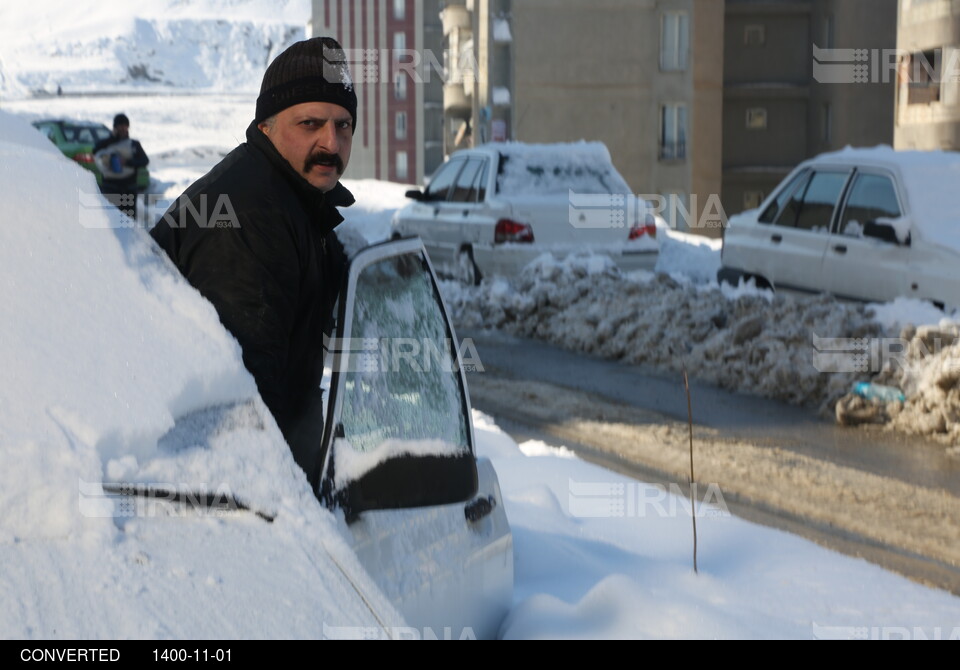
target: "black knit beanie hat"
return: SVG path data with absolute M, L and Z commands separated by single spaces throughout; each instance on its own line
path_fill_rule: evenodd
M 343 106 L 352 116 L 354 133 L 356 128 L 357 97 L 347 65 L 343 49 L 335 39 L 327 37 L 318 37 L 293 44 L 273 60 L 266 70 L 256 105 L 255 123 L 260 123 L 286 108 L 305 102 L 326 102 Z

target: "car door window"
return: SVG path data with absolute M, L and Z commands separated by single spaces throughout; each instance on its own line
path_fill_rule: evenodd
M 784 188 L 781 189 L 776 198 L 764 211 L 758 219 L 760 223 L 773 223 L 776 221 L 783 225 L 793 226 L 796 214 L 796 208 L 794 208 L 791 214 L 784 215 L 784 211 L 788 207 L 795 192 L 799 190 L 801 194 L 810 176 L 810 171 L 804 170 L 791 179 Z M 777 220 L 782 218 L 790 223 L 784 224 Z
M 426 189 L 425 194 L 425 199 L 429 201 L 447 201 L 449 192 L 465 162 L 464 160 L 455 160 L 449 162 L 440 168 L 434 175 Z
M 77 141 L 80 142 L 90 144 L 95 144 L 96 142 L 95 138 L 93 134 L 92 129 L 88 128 L 79 128 L 77 131 Z
M 829 232 L 836 206 L 848 177 L 848 172 L 816 172 L 812 177 L 806 187 L 796 218 L 795 225 L 798 229 L 824 233 Z
M 483 171 L 484 159 L 475 158 L 467 161 L 466 165 L 460 173 L 458 177 L 451 193 L 450 200 L 454 202 L 477 202 L 477 192 L 476 187 L 480 174 Z
M 898 219 L 902 214 L 894 184 L 891 178 L 883 175 L 860 173 L 856 177 L 847 200 L 838 228 L 839 234 L 854 237 L 861 237 L 865 224 L 882 218 L 891 219 Z
M 481 170 L 476 185 L 476 202 L 485 202 L 486 188 L 489 172 L 489 160 L 484 159 Z
M 336 423 L 324 478 L 326 491 L 345 508 L 356 512 L 365 509 L 405 507 L 465 501 L 475 492 L 477 483 L 466 388 L 456 345 L 434 277 L 419 240 L 391 243 L 390 250 L 408 244 L 408 252 L 367 262 L 367 257 L 385 252 L 386 246 L 360 253 L 351 263 L 349 298 L 344 305 L 343 341 L 333 366 L 335 380 L 331 387 L 332 420 Z

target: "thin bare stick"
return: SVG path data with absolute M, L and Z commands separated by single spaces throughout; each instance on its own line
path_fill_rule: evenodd
M 693 438 L 692 405 L 688 376 L 685 364 L 683 366 L 683 379 L 687 398 L 688 410 L 689 442 L 690 478 L 690 494 L 692 515 L 693 531 L 693 567 L 695 574 L 698 574 L 697 553 L 696 503 L 697 505 L 694 465 Z

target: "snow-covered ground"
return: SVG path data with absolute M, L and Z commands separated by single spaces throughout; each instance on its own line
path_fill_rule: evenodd
M 370 615 L 349 596 L 346 580 L 323 575 L 304 548 L 323 545 L 381 611 L 390 611 L 348 555 L 332 516 L 318 509 L 240 363 L 236 344 L 219 326 L 214 311 L 184 284 L 165 274 L 142 229 L 92 229 L 81 224 L 77 190 L 95 191 L 91 176 L 61 157 L 23 119 L 65 115 L 105 122 L 123 110 L 151 158 L 151 171 L 162 194 L 172 198 L 242 139 L 256 95 L 220 93 L 214 95 L 48 98 L 5 102 L 0 113 L 0 209 L 7 224 L 0 229 L 0 289 L 7 318 L 0 328 L 0 511 L 0 552 L 7 567 L 0 577 L 0 637 L 112 637 L 117 638 L 322 637 L 324 617 L 364 625 Z M 585 464 L 559 445 L 516 444 L 479 412 L 474 416 L 481 454 L 493 458 L 515 539 L 516 602 L 500 633 L 507 638 L 697 638 L 960 637 L 960 600 L 784 533 L 744 522 L 725 513 L 720 490 L 698 512 L 700 575 L 691 570 L 690 504 L 682 496 Z M 833 338 L 887 332 L 916 320 L 917 304 L 884 306 L 881 326 L 862 309 L 818 298 L 801 300 L 744 290 L 725 292 L 710 284 L 718 248 L 676 235 L 664 241 L 659 275 L 619 276 L 602 259 L 540 260 L 519 281 L 493 280 L 474 290 L 444 286 L 460 320 L 543 337 L 571 347 L 670 367 L 684 361 L 692 372 L 724 384 L 724 368 L 734 368 L 751 390 L 814 405 L 842 391 L 854 377 L 826 381 L 787 372 L 810 364 L 812 327 Z M 78 502 L 78 480 L 223 481 L 225 476 L 263 510 L 282 510 L 281 523 L 136 519 L 120 532 L 112 520 L 83 515 Z M 400 185 L 347 180 L 359 203 L 346 211 L 346 229 L 371 241 L 387 236 L 390 213 L 404 202 Z M 218 415 L 191 459 L 171 458 L 159 439 L 177 415 L 223 403 L 234 408 Z M 239 2 L 213 1 L 169 4 L 186 19 Z M 183 621 L 163 617 L 174 600 L 195 615 Z M 166 545 L 164 524 L 177 523 L 178 546 Z M 920 385 L 932 393 L 936 379 Z M 92 18 L 111 18 L 106 8 Z

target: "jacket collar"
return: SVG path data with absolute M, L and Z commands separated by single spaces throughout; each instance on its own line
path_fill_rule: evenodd
M 305 180 L 276 149 L 273 144 L 259 128 L 254 120 L 247 129 L 246 136 L 248 143 L 263 153 L 270 162 L 290 183 L 309 211 L 313 211 L 325 205 L 329 205 L 333 207 L 346 207 L 354 204 L 355 199 L 351 192 L 339 182 L 333 189 L 325 193 Z M 341 216 L 336 223 L 343 221 Z

